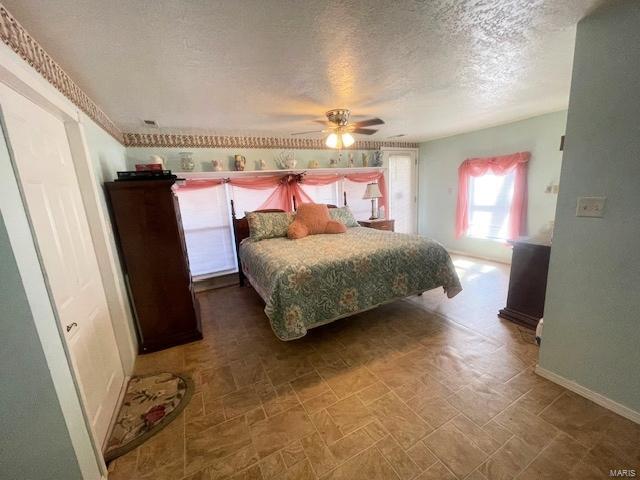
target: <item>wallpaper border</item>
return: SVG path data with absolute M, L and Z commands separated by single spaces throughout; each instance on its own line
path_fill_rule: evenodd
M 192 148 L 282 149 L 298 149 L 331 150 L 325 143 L 323 139 L 294 138 L 278 137 L 230 136 L 158 133 L 124 133 L 124 145 L 128 147 Z M 364 140 L 366 141 L 357 141 L 348 150 L 376 150 L 382 147 L 411 148 L 418 148 L 419 144 L 410 142 Z
M 62 68 L 8 11 L 5 6 L 0 3 L 0 39 L 33 68 L 46 80 L 101 127 L 118 141 L 123 144 L 123 134 L 115 124 L 97 105 L 71 78 Z

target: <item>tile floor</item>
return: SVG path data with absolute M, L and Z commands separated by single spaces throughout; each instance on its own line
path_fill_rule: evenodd
M 205 340 L 138 358 L 137 373 L 165 370 L 185 372 L 193 377 L 198 390 L 184 413 L 157 436 L 111 464 L 109 479 L 197 480 L 232 479 L 400 479 L 404 480 L 579 479 L 609 478 L 609 470 L 640 467 L 640 427 L 532 373 L 538 353 L 531 332 L 498 319 L 494 313 L 505 304 L 508 267 L 463 257 L 454 258 L 465 290 L 451 301 L 437 290 L 312 330 L 304 339 L 283 343 L 272 334 L 259 297 L 251 288 L 232 287 L 200 293 Z

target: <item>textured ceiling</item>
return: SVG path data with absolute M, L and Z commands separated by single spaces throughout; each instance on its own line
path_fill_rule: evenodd
M 576 22 L 603 0 L 472 0 L 394 1 L 354 0 L 313 1 L 257 0 L 198 1 L 154 0 L 4 0 L 5 6 L 60 64 L 123 131 L 146 131 L 141 120 L 154 118 L 165 131 L 249 135 L 282 135 L 315 128 L 311 121 L 329 108 L 346 107 L 359 116 L 378 115 L 387 122 L 373 138 L 380 139 L 403 133 L 408 141 L 434 138 L 567 108 Z

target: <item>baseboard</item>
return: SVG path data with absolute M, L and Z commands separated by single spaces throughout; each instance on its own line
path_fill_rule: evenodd
M 612 400 L 573 381 L 565 378 L 555 373 L 536 365 L 535 372 L 539 375 L 579 395 L 584 397 L 609 410 L 640 425 L 640 413 Z
M 237 272 L 219 276 L 209 277 L 204 277 L 194 278 L 194 288 L 196 293 L 219 288 L 224 288 L 229 286 L 238 285 L 238 273 Z
M 511 264 L 511 261 L 483 256 L 463 251 L 456 250 L 450 249 L 446 250 L 451 254 L 459 255 L 488 261 L 498 263 L 509 265 Z

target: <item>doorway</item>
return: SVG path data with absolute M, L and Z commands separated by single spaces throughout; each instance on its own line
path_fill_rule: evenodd
M 417 230 L 417 152 L 413 151 L 387 151 L 388 159 L 389 201 L 389 213 L 388 217 L 395 220 L 395 231 L 402 233 L 415 234 Z
M 15 171 L 36 242 L 42 270 L 46 277 L 49 296 L 55 311 L 59 330 L 65 342 L 67 355 L 73 370 L 86 416 L 98 443 L 104 442 L 124 381 L 124 374 L 92 240 L 63 120 L 40 107 L 4 84 L 0 84 L 0 99 L 7 142 L 10 149 Z

